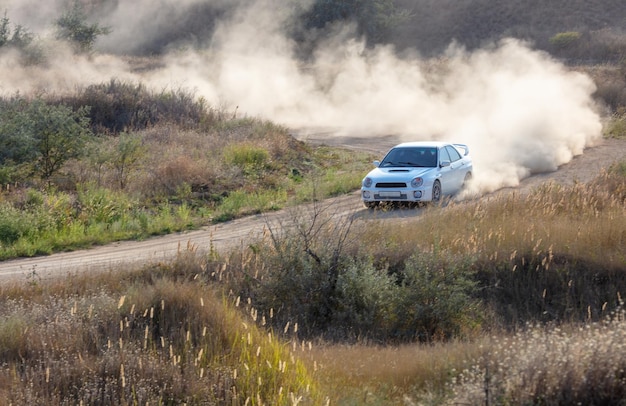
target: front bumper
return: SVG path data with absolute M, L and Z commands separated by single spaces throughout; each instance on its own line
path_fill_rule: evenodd
M 429 190 L 422 187 L 417 189 L 383 190 L 371 188 L 361 188 L 361 199 L 365 202 L 421 202 L 430 201 L 432 197 L 432 191 Z

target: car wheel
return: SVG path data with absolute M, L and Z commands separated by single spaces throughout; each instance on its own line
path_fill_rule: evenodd
M 365 206 L 369 209 L 374 209 L 378 206 L 378 202 L 364 202 Z
M 433 185 L 432 194 L 432 202 L 437 203 L 439 203 L 441 199 L 441 186 L 440 181 L 436 180 Z

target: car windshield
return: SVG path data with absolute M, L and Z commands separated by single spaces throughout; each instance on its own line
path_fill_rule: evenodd
M 399 147 L 391 149 L 380 164 L 380 167 L 437 167 L 437 147 Z

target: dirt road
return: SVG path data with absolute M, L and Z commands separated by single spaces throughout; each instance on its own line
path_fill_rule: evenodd
M 242 244 L 260 237 L 268 225 L 275 225 L 290 218 L 294 210 L 309 210 L 311 206 L 305 206 L 297 209 L 284 210 L 263 215 L 252 216 L 216 225 L 206 227 L 196 231 L 172 234 L 143 241 L 120 242 L 85 250 L 56 254 L 48 256 L 13 260 L 0 262 L 0 281 L 27 281 L 32 278 L 42 279 L 84 272 L 104 271 L 118 269 L 120 265 L 129 266 L 139 266 L 152 263 L 167 262 L 173 259 L 179 251 L 183 251 L 191 247 L 199 251 L 207 251 L 212 247 L 217 250 Z M 563 184 L 589 181 L 604 168 L 617 161 L 626 160 L 626 140 L 604 140 L 601 144 L 586 150 L 584 154 L 575 158 L 554 172 L 531 176 L 523 181 L 518 189 L 527 190 L 547 181 L 552 181 Z M 322 143 L 369 151 L 382 154 L 399 140 L 392 137 L 386 137 L 362 139 L 347 137 L 338 137 L 329 132 L 317 131 L 311 134 L 297 133 L 297 137 L 311 143 Z M 317 205 L 338 218 L 354 215 L 360 222 L 381 217 L 379 213 L 371 212 L 364 208 L 357 192 L 348 195 L 330 199 Z M 419 215 L 420 210 L 396 210 L 384 215 L 389 218 L 400 219 Z

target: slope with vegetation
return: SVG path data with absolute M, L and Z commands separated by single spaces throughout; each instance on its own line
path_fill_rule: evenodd
M 353 154 L 345 151 L 309 146 L 292 138 L 287 129 L 260 119 L 238 118 L 210 108 L 184 91 L 152 93 L 143 86 L 113 80 L 108 83 L 90 86 L 72 96 L 42 98 L 12 97 L 1 101 L 3 107 L 0 122 L 0 181 L 4 186 L 0 196 L 0 257 L 30 256 L 122 239 L 138 238 L 195 227 L 208 222 L 228 220 L 238 216 L 276 209 L 311 198 L 315 194 L 320 198 L 346 192 L 358 186 L 366 160 L 359 160 L 352 171 L 341 170 L 342 165 Z M 316 186 L 325 179 L 324 186 Z
M 316 202 L 311 214 L 294 214 L 294 229 L 268 223 L 264 239 L 234 250 L 201 254 L 193 246 L 181 251 L 171 263 L 91 275 L 72 276 L 42 283 L 34 271 L 27 280 L 0 286 L 0 398 L 8 404 L 411 404 L 620 404 L 626 395 L 623 295 L 626 291 L 626 163 L 617 163 L 589 183 L 566 186 L 546 184 L 528 194 L 508 193 L 485 199 L 425 209 L 421 217 L 388 227 L 383 220 L 360 222 L 353 217 L 337 222 L 321 198 L 356 189 L 370 157 L 327 147 L 314 147 L 297 141 L 280 125 L 215 109 L 184 90 L 153 92 L 141 85 L 113 80 L 85 87 L 70 95 L 13 96 L 0 99 L 0 257 L 35 255 L 119 239 L 142 238 L 306 201 Z M 522 24 L 530 10 L 512 0 L 490 8 L 477 0 L 460 9 L 447 8 L 454 17 L 481 15 L 484 22 L 449 26 L 456 29 L 477 26 L 475 33 L 460 32 L 460 38 L 479 42 L 507 26 L 533 34 L 532 27 Z M 612 59 L 603 65 L 577 65 L 592 74 L 598 85 L 597 97 L 608 106 L 606 137 L 625 138 L 624 62 Z M 354 18 L 368 21 L 377 6 L 390 17 L 415 18 L 397 11 L 400 3 L 374 1 L 352 16 L 341 2 L 318 2 L 309 17 L 312 29 L 322 29 L 328 21 Z M 545 46 L 567 47 L 587 38 L 603 38 L 595 31 L 598 10 L 588 20 L 553 26 Z M 26 30 L 5 20 L 0 25 L 0 46 L 34 50 Z M 444 18 L 445 2 L 419 2 L 420 9 Z M 105 32 L 99 25 L 77 24 L 97 35 Z M 623 58 L 623 37 L 616 34 L 617 48 Z M 621 11 L 607 3 L 605 16 Z M 572 54 L 576 65 L 588 58 Z

